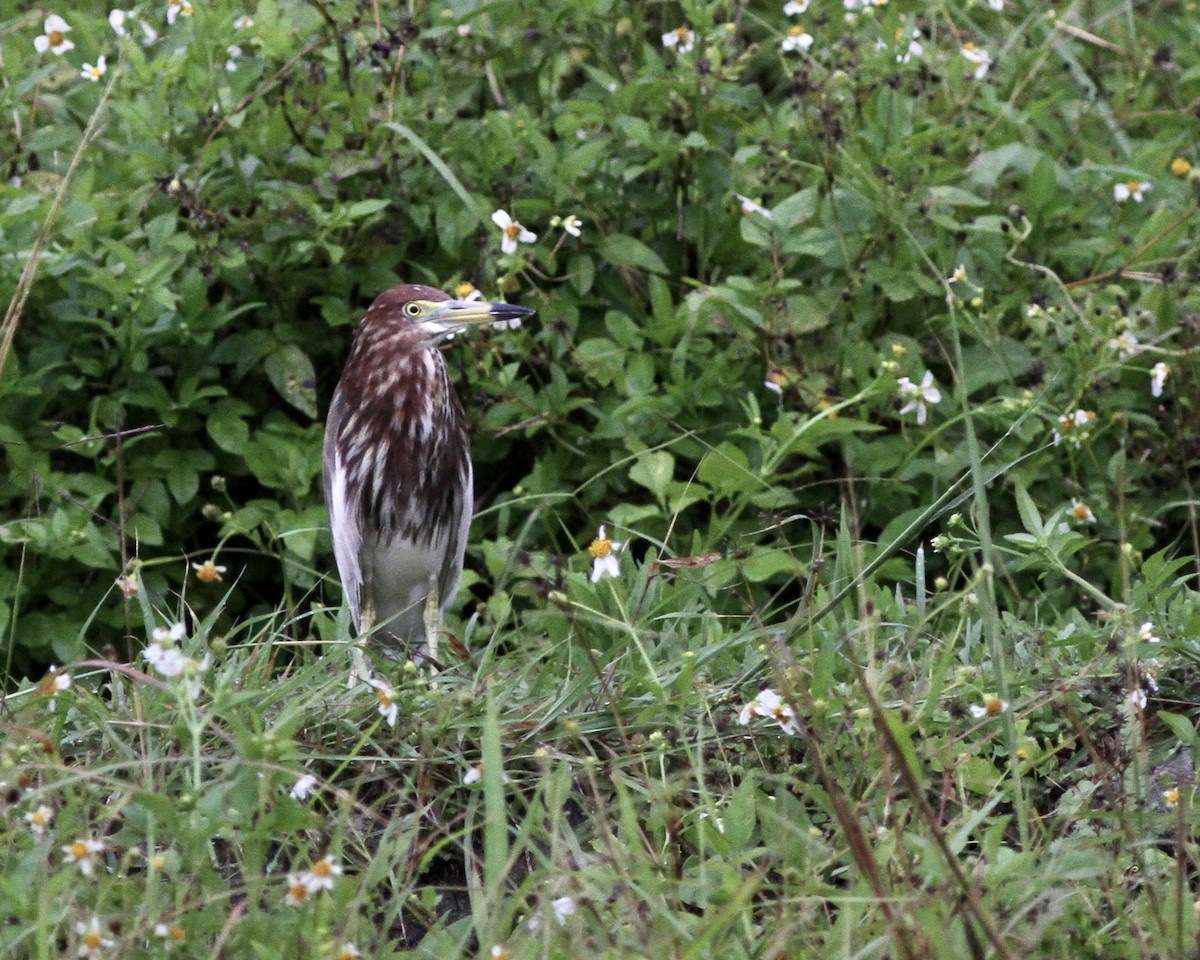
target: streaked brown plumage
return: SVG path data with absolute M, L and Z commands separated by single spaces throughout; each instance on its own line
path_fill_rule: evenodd
M 372 303 L 358 329 L 328 414 L 324 448 L 324 487 L 334 540 L 336 561 L 356 629 L 388 648 L 426 655 L 437 634 L 427 606 L 434 608 L 435 622 L 454 595 L 460 577 L 473 500 L 473 481 L 465 419 L 438 346 L 447 336 L 470 325 L 531 315 L 532 310 L 514 305 L 455 300 L 438 289 L 421 285 L 401 285 L 384 292 Z

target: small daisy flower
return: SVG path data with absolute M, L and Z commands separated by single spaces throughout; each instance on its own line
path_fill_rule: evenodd
M 42 836 L 53 823 L 54 813 L 51 808 L 44 804 L 38 806 L 35 810 L 25 813 L 23 819 L 28 825 L 31 832 L 36 836 Z
M 289 792 L 291 797 L 299 801 L 303 801 L 307 799 L 317 785 L 317 778 L 311 774 L 303 774 L 295 783 Z
M 64 864 L 76 863 L 82 875 L 90 878 L 94 873 L 95 869 L 96 857 L 105 851 L 105 847 L 100 841 L 89 838 L 75 840 L 70 844 L 61 847 L 64 857 Z
M 1151 391 L 1152 397 L 1157 398 L 1161 397 L 1165 383 L 1169 375 L 1170 371 L 1169 366 L 1165 363 L 1160 361 L 1154 365 L 1152 369 L 1151 382 Z
M 1160 638 L 1154 634 L 1154 630 L 1152 622 L 1146 621 L 1139 628 L 1138 634 L 1141 641 L 1151 643 L 1161 643 Z
M 243 30 L 252 28 L 255 24 L 255 21 L 248 15 L 243 14 L 234 19 L 233 26 L 235 30 Z
M 378 711 L 389 726 L 395 727 L 398 719 L 398 705 L 395 701 L 395 691 L 389 684 L 382 680 L 376 679 L 369 679 L 368 684 L 375 689 L 378 700 Z
M 103 951 L 110 949 L 114 946 L 114 941 L 104 935 L 99 919 L 94 915 L 87 924 L 80 921 L 76 923 L 76 932 L 79 938 L 78 957 L 97 958 L 103 956 Z
M 112 9 L 107 17 L 111 27 L 118 36 L 123 37 L 128 36 L 125 26 L 126 19 L 132 19 L 132 12 L 119 9 Z
M 577 238 L 581 236 L 583 221 L 579 219 L 576 215 L 570 214 L 562 219 L 561 224 L 563 230 L 568 234 Z
M 947 279 L 947 283 L 956 283 L 968 280 L 968 274 L 964 264 L 960 263 Z
M 1123 331 L 1108 342 L 1109 349 L 1115 350 L 1121 360 L 1126 360 L 1137 354 L 1141 348 L 1137 336 L 1127 331 Z
M 227 60 L 225 64 L 225 68 L 227 72 L 236 72 L 237 68 L 237 60 L 242 57 L 243 51 L 241 47 L 236 45 L 227 45 Z
M 186 628 L 183 622 L 177 622 L 169 627 L 158 627 L 153 630 L 152 635 L 152 639 L 153 643 L 159 646 L 165 647 L 173 645 L 186 637 Z
M 512 960 L 513 954 L 506 946 L 499 944 L 491 946 L 490 953 L 491 960 Z
M 687 54 L 694 48 L 695 36 L 693 32 L 684 25 L 662 35 L 662 45 L 667 48 L 673 48 L 680 54 Z
M 463 785 L 472 785 L 481 782 L 482 778 L 482 764 L 477 764 L 469 768 L 462 780 Z
M 1162 792 L 1162 798 L 1165 806 L 1169 808 L 1173 808 L 1177 806 L 1181 797 L 1180 791 L 1176 788 L 1172 788 Z
M 974 80 L 982 80 L 991 68 L 993 63 L 986 49 L 977 48 L 974 43 L 968 42 L 961 47 L 961 55 L 976 66 L 973 74 Z
M 333 960 L 360 960 L 362 954 L 355 945 L 351 943 L 343 943 L 337 949 L 333 955 Z
M 72 31 L 72 27 L 60 16 L 56 14 L 50 14 L 44 22 L 45 33 L 35 38 L 34 45 L 38 53 L 44 53 L 48 50 L 54 54 L 59 56 L 75 48 L 74 43 L 66 38 L 66 34 Z
M 503 253 L 510 255 L 515 253 L 519 243 L 531 244 L 536 242 L 537 236 L 518 222 L 514 221 L 504 209 L 498 209 L 492 215 L 491 219 L 501 230 L 503 234 L 501 248 Z
M 908 43 L 907 47 L 905 51 L 896 55 L 896 62 L 906 64 L 914 57 L 921 57 L 924 52 L 924 48 L 920 42 L 921 34 L 920 30 L 913 30 L 911 35 L 912 39 Z M 896 43 L 899 44 L 903 43 L 904 37 L 904 30 L 897 30 L 895 36 Z
M 561 927 L 566 924 L 567 918 L 575 914 L 578 908 L 575 899 L 569 896 L 565 896 L 554 899 L 551 904 L 555 918 Z
M 168 0 L 167 16 L 168 24 L 173 25 L 179 16 L 191 17 L 195 11 L 190 0 Z
M 1170 163 L 1170 169 L 1173 174 L 1180 177 L 1185 177 L 1192 171 L 1192 163 L 1181 157 L 1177 157 Z
M 918 425 L 923 426 L 927 420 L 927 404 L 935 405 L 941 402 L 942 397 L 931 372 L 926 371 L 920 384 L 915 384 L 907 377 L 900 377 L 897 382 L 900 389 L 901 398 L 912 398 L 899 410 L 900 416 L 915 411 Z
M 1063 437 L 1072 435 L 1072 443 L 1078 448 L 1081 443 L 1081 438 L 1076 431 L 1089 425 L 1097 419 L 1096 412 L 1081 409 L 1077 409 L 1073 414 L 1064 415 L 1058 419 L 1059 429 L 1054 431 L 1053 440 L 1053 445 L 1057 446 Z
M 1096 523 L 1096 518 L 1094 514 L 1087 504 L 1076 499 L 1073 499 L 1069 511 L 1069 515 L 1076 521 L 1082 523 Z
M 1113 188 L 1113 195 L 1116 202 L 1122 203 L 1132 199 L 1139 204 L 1144 201 L 1144 193 L 1152 189 L 1152 184 L 1148 182 L 1129 181 L 1115 184 Z
M 791 0 L 783 6 L 783 13 L 787 16 L 792 16 L 804 14 L 810 5 L 811 0 Z
M 165 677 L 171 678 L 179 676 L 184 673 L 188 663 L 188 659 L 178 647 L 153 644 L 144 649 L 143 656 L 146 661 L 156 672 Z
M 98 58 L 96 64 L 83 63 L 81 70 L 81 77 L 92 82 L 97 82 L 107 73 L 106 56 L 102 54 Z
M 482 294 L 470 281 L 463 281 L 454 288 L 454 293 L 455 299 L 469 302 L 482 300 Z
M 50 698 L 52 706 L 57 694 L 70 688 L 72 684 L 72 679 L 69 673 L 52 665 L 38 685 L 37 691 L 40 695 Z
M 745 704 L 739 715 L 739 723 L 745 725 L 755 718 L 770 718 L 776 720 L 785 732 L 792 735 L 798 734 L 800 730 L 795 718 L 795 714 L 791 707 L 782 701 L 776 692 L 768 688 L 763 690 L 752 700 Z
M 812 35 L 807 32 L 803 26 L 797 24 L 790 27 L 786 35 L 781 42 L 781 47 L 784 52 L 806 51 L 812 46 L 814 39 Z
M 1004 0 L 987 0 L 987 3 L 990 9 L 994 11 L 1002 11 L 1004 8 Z
M 334 885 L 334 879 L 343 873 L 342 867 L 335 862 L 331 856 L 326 856 L 315 863 L 311 869 L 302 874 L 302 880 L 308 888 L 310 893 L 317 893 L 323 890 L 331 890 Z
M 187 938 L 186 931 L 181 927 L 177 925 L 169 925 L 165 923 L 157 923 L 153 930 L 156 937 L 163 941 L 163 947 L 168 950 L 175 945 L 186 942 Z
M 140 590 L 140 586 L 135 576 L 131 574 L 127 574 L 117 579 L 116 584 L 121 591 L 126 600 L 130 600 L 135 599 L 138 595 Z
M 191 565 L 196 574 L 197 579 L 204 583 L 222 582 L 223 576 L 227 569 L 225 566 L 218 566 L 211 559 L 200 563 L 192 563 Z
M 993 695 L 984 696 L 982 703 L 971 705 L 968 709 L 972 717 L 979 719 L 998 716 L 1008 710 L 1009 704 L 997 696 Z
M 772 212 L 754 200 L 744 195 L 738 194 L 734 194 L 740 203 L 740 210 L 746 214 L 756 214 L 762 216 L 767 219 L 772 219 Z
M 612 577 L 619 577 L 620 571 L 618 553 L 623 544 L 608 538 L 606 534 L 606 528 L 601 524 L 597 537 L 589 544 L 588 553 L 593 557 L 593 565 L 590 577 L 590 582 L 595 583 L 607 576 Z
M 306 882 L 306 873 L 289 873 L 287 877 L 287 886 L 284 901 L 288 906 L 301 906 L 309 901 L 311 891 Z

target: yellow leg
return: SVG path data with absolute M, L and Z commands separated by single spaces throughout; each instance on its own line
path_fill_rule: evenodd
M 441 619 L 440 600 L 436 577 L 432 577 L 430 581 L 430 590 L 427 596 L 424 608 L 425 650 L 427 660 L 435 667 L 438 659 Z
M 347 688 L 351 689 L 371 678 L 371 670 L 364 653 L 367 638 L 372 630 L 374 621 L 374 611 L 373 602 L 368 599 L 362 612 L 357 636 L 353 642 L 351 653 L 352 662 L 347 681 Z

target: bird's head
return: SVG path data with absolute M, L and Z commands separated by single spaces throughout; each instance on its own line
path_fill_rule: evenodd
M 431 343 L 436 343 L 455 333 L 468 327 L 487 323 L 512 320 L 533 314 L 533 309 L 512 304 L 474 300 L 456 299 L 433 287 L 417 284 L 405 284 L 391 288 L 376 298 L 367 311 L 366 320 L 386 319 L 390 324 L 401 325 L 418 332 Z

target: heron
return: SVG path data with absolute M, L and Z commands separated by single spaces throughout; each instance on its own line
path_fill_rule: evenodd
M 327 416 L 323 453 L 323 484 L 333 538 L 336 564 L 358 637 L 392 656 L 408 656 L 436 663 L 438 637 L 444 609 L 453 599 L 460 578 L 473 505 L 473 474 L 467 425 L 440 346 L 448 337 L 471 326 L 528 317 L 534 310 L 513 304 L 457 299 L 434 287 L 405 283 L 385 291 L 373 301 L 359 325 Z M 361 647 L 356 645 L 354 676 L 363 674 Z

